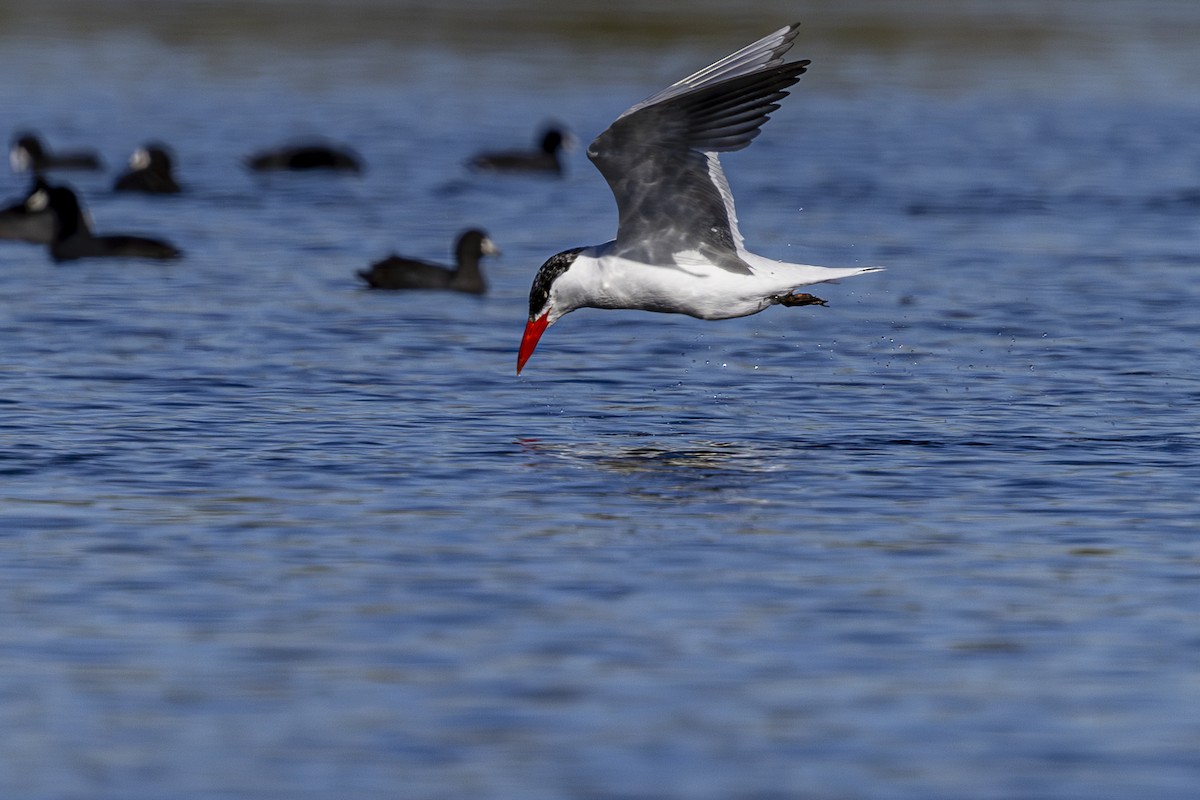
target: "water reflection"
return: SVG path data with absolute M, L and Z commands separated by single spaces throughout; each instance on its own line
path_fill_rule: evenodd
M 582 445 L 578 443 L 552 442 L 526 438 L 516 442 L 521 449 L 535 458 L 531 465 L 543 466 L 552 461 L 557 469 L 564 463 L 622 476 L 633 476 L 643 479 L 641 485 L 648 486 L 645 477 L 658 477 L 666 479 L 674 486 L 711 487 L 727 488 L 760 475 L 781 470 L 783 466 L 762 443 L 700 440 L 662 444 L 656 442 L 628 445 L 622 435 L 618 441 Z

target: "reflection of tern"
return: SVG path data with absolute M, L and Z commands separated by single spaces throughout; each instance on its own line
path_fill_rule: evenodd
M 526 453 L 563 460 L 575 465 L 591 466 L 622 474 L 656 473 L 666 475 L 700 475 L 722 474 L 728 477 L 734 474 L 756 475 L 774 470 L 778 467 L 764 455 L 764 447 L 742 443 L 705 440 L 690 441 L 661 447 L 656 444 L 624 446 L 617 436 L 613 442 L 602 441 L 585 445 L 577 442 L 569 444 L 545 442 L 532 438 L 518 439 L 516 443 Z
M 775 261 L 746 251 L 738 229 L 732 194 L 719 162 L 718 153 L 744 149 L 809 63 L 805 60 L 784 63 L 783 56 L 791 47 L 799 25 L 790 25 L 689 76 L 627 110 L 589 146 L 588 155 L 610 185 L 620 215 L 616 240 L 601 245 L 569 249 L 552 257 L 541 266 L 531 287 L 529 315 L 518 357 L 518 375 L 547 327 L 570 311 L 585 307 L 681 313 L 709 321 L 756 314 L 771 305 L 824 305 L 824 301 L 795 289 L 811 284 L 877 271 L 879 267 L 831 268 Z

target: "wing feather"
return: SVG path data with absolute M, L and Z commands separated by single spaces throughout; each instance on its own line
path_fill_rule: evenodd
M 680 80 L 627 110 L 621 117 L 630 115 L 644 107 L 656 104 L 697 88 L 719 82 L 729 76 L 745 74 L 759 68 L 782 63 L 783 56 L 791 47 L 798 33 L 799 22 L 780 29 L 728 56 Z
M 696 252 L 730 271 L 749 273 L 750 269 L 740 256 L 742 248 L 732 196 L 715 154 L 743 149 L 754 139 L 778 103 L 806 70 L 808 60 L 783 63 L 783 56 L 794 41 L 797 25 L 782 29 L 676 83 L 626 111 L 590 145 L 588 155 L 609 184 L 618 205 L 619 220 L 616 249 L 620 255 L 650 264 L 674 265 L 677 252 Z

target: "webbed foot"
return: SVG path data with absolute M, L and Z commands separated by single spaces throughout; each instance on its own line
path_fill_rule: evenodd
M 812 305 L 819 305 L 823 306 L 827 305 L 826 301 L 807 293 L 799 293 L 794 291 L 788 294 L 779 296 L 777 300 L 779 304 L 788 307 Z

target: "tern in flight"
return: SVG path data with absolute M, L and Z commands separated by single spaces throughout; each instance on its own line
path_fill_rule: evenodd
M 781 29 L 674 84 L 627 110 L 591 143 L 587 155 L 607 181 L 615 197 L 619 214 L 617 238 L 604 244 L 568 249 L 549 258 L 539 269 L 530 290 L 529 315 L 518 355 L 517 374 L 523 369 L 547 327 L 577 308 L 631 309 L 685 314 L 708 321 L 756 314 L 769 306 L 825 305 L 823 301 L 797 288 L 876 271 L 881 267 L 832 268 L 775 261 L 746 251 L 738 229 L 733 197 L 717 155 L 747 147 L 810 62 L 806 60 L 783 61 L 797 34 L 797 23 Z

